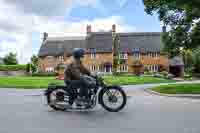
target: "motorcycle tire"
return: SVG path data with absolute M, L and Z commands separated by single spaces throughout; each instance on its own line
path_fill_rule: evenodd
M 110 112 L 118 112 L 124 108 L 127 102 L 127 98 L 126 94 L 122 88 L 120 87 L 110 87 L 108 88 L 103 91 L 99 93 L 99 102 L 102 106 L 103 108 Z M 107 90 L 108 91 L 112 89 L 113 90 L 118 90 L 116 91 L 120 92 L 121 95 L 123 100 L 121 105 L 119 107 L 115 108 L 111 108 L 107 106 L 104 102 L 103 97 Z
M 52 89 L 48 90 L 48 93 L 46 95 L 47 100 L 47 104 L 53 109 L 57 111 L 65 111 L 67 108 L 64 107 L 62 108 L 55 105 L 51 104 L 51 96 L 53 92 L 59 90 L 63 90 L 59 88 L 54 88 L 56 89 Z M 63 91 L 65 91 L 64 89 Z

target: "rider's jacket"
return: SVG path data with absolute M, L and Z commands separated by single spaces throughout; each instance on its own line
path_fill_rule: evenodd
M 80 80 L 81 76 L 82 75 L 87 74 L 85 75 L 90 75 L 90 71 L 86 68 L 84 66 L 80 60 L 75 59 L 66 67 L 65 71 L 64 75 L 65 73 L 65 81 L 70 80 Z

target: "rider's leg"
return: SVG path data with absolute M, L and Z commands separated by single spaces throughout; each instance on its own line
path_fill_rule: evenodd
M 86 80 L 85 81 L 82 77 L 80 81 L 81 82 L 80 91 L 80 96 L 82 97 L 86 97 L 87 100 L 88 98 L 88 91 L 89 85 Z

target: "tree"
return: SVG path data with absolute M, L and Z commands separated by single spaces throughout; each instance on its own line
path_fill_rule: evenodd
M 172 57 L 177 56 L 175 55 L 180 55 L 181 53 L 180 49 L 187 49 L 189 48 L 188 44 L 190 43 L 190 39 L 189 39 L 187 31 L 182 27 L 178 26 L 177 28 L 172 28 L 171 32 L 164 33 L 163 36 L 164 48 L 163 50 L 168 53 L 169 56 Z
M 31 68 L 32 73 L 33 73 L 37 72 L 38 68 L 38 64 L 39 60 L 37 56 L 35 55 L 34 54 L 31 58 L 31 66 L 30 64 Z
M 195 72 L 200 73 L 200 47 L 194 51 L 195 65 Z
M 166 50 L 170 56 L 174 56 L 180 54 L 180 48 L 187 49 L 193 49 L 197 47 L 198 47 L 199 43 L 196 42 L 198 42 L 197 35 L 199 35 L 199 29 L 200 9 L 200 1 L 198 0 L 143 0 L 143 2 L 145 6 L 145 10 L 147 14 L 153 15 L 153 13 L 157 13 L 161 22 L 163 22 L 164 25 L 169 26 L 170 26 L 171 30 L 163 35 L 163 41 L 165 45 L 164 51 L 165 50 Z M 193 25 L 196 23 L 196 26 Z
M 190 36 L 191 40 L 191 44 L 195 46 L 196 46 L 200 45 L 200 22 L 197 22 L 191 32 Z
M 17 54 L 15 54 L 11 52 L 3 58 L 3 61 L 5 65 L 14 65 L 18 64 L 17 58 Z
M 31 63 L 35 65 L 36 66 L 38 66 L 38 62 L 39 60 L 37 56 L 35 55 L 34 54 L 31 58 Z
M 182 54 L 185 66 L 185 72 L 188 73 L 192 73 L 194 69 L 195 65 L 195 54 L 193 54 L 193 51 L 189 50 L 182 50 Z

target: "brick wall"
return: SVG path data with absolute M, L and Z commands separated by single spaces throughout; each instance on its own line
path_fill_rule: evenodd
M 97 71 L 101 68 L 99 67 L 107 63 L 108 63 L 112 64 L 113 58 L 112 53 L 97 53 L 96 56 L 96 58 L 91 58 L 91 54 L 86 54 L 83 60 L 83 64 L 90 70 L 92 70 L 92 66 L 96 66 L 96 71 Z M 162 65 L 164 69 L 168 70 L 169 68 L 169 66 L 168 57 L 163 55 L 159 55 L 159 53 L 157 57 L 150 57 L 146 54 L 141 54 L 139 59 L 145 67 L 152 66 L 158 66 Z M 64 57 L 64 61 L 62 63 L 61 60 L 58 58 L 60 57 L 45 57 L 39 59 L 39 64 L 40 68 L 39 70 L 43 72 L 46 72 L 47 68 L 54 68 L 59 64 L 61 63 L 68 64 L 71 62 L 72 58 L 73 57 Z M 132 65 L 133 65 L 134 60 L 137 60 L 132 56 L 134 55 L 128 55 L 128 59 L 126 60 L 126 64 L 124 64 L 126 66 L 128 66 L 128 72 L 132 73 L 134 68 Z M 122 65 L 120 66 L 123 66 L 123 63 Z
M 113 60 L 112 53 L 97 53 L 96 56 L 96 58 L 91 58 L 91 55 L 90 54 L 86 54 L 84 60 L 83 58 L 83 63 L 87 68 L 91 70 L 91 67 L 95 65 L 95 66 L 99 67 L 100 65 L 104 65 L 106 63 L 111 63 L 111 65 Z M 97 70 L 98 72 L 98 67 Z
M 49 68 L 49 71 L 52 67 L 54 69 L 57 65 L 58 63 L 59 65 L 59 59 L 56 57 L 50 56 L 45 57 L 39 58 L 39 71 L 42 72 L 46 72 Z

